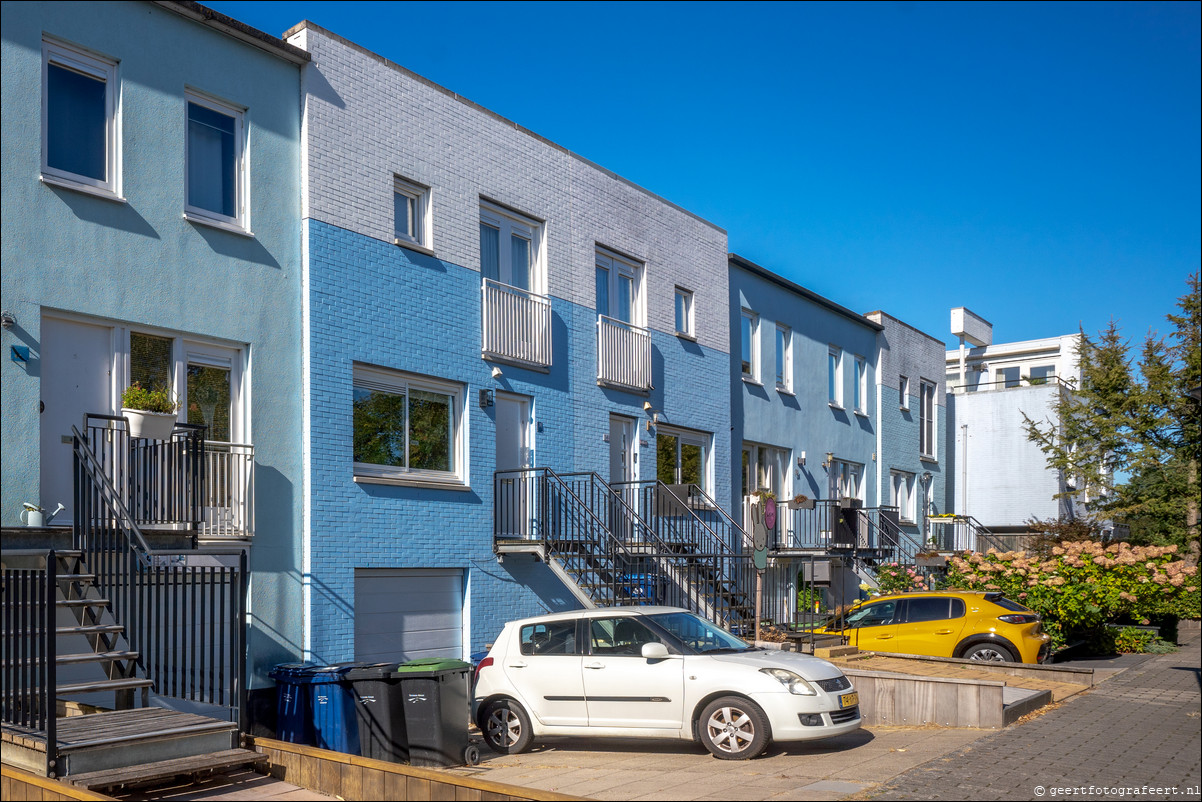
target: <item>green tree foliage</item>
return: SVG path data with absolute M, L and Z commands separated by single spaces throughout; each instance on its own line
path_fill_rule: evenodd
M 1090 511 L 1130 526 L 1132 543 L 1188 545 L 1198 540 L 1199 402 L 1189 394 L 1202 380 L 1202 350 L 1200 344 L 1199 274 L 1188 277 L 1188 292 L 1178 300 L 1180 313 L 1165 316 L 1174 329 L 1166 339 L 1149 332 L 1133 365 L 1128 346 L 1114 320 L 1093 341 L 1082 332 L 1078 357 L 1083 380 L 1075 390 L 1062 390 L 1052 418 L 1040 422 L 1024 416 L 1028 438 L 1043 449 L 1049 466 L 1076 480 L 1076 489 L 1065 489 L 1064 496 L 1088 489 L 1091 498 Z M 1115 475 L 1128 477 L 1116 485 Z

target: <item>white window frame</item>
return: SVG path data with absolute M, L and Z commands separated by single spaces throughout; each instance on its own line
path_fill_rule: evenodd
M 868 407 L 868 390 L 869 386 L 866 357 L 855 355 L 854 359 L 855 381 L 853 389 L 854 413 L 866 416 Z
M 777 351 L 776 357 L 779 368 L 776 378 L 776 387 L 778 391 L 793 394 L 793 349 L 791 328 L 779 321 L 776 325 L 776 340 L 775 344 Z
M 394 244 L 404 247 L 409 246 L 417 246 L 428 250 L 432 249 L 432 209 L 430 188 L 394 174 L 393 179 L 393 202 L 394 215 L 393 226 Z M 398 195 L 406 198 L 412 205 L 414 229 L 414 236 L 405 235 L 400 231 L 396 217 L 396 199 Z
M 597 247 L 595 254 L 595 272 L 602 269 L 607 271 L 608 308 L 603 312 L 597 307 L 598 314 L 637 327 L 646 328 L 646 318 L 644 296 L 644 265 L 603 247 Z M 614 301 L 617 296 L 622 275 L 631 280 L 632 292 L 630 321 L 621 321 L 615 313 Z
M 674 305 L 674 317 L 675 319 L 678 306 L 683 302 L 684 311 L 683 329 L 680 325 L 680 321 L 676 320 L 676 335 L 695 339 L 694 292 L 678 286 L 675 288 Z
M 481 199 L 479 219 L 480 224 L 491 226 L 499 230 L 498 274 L 495 278 L 484 276 L 483 254 L 479 253 L 479 262 L 482 278 L 489 278 L 512 288 L 512 249 L 505 246 L 513 235 L 528 239 L 531 247 L 529 286 L 526 291 L 539 295 L 547 295 L 547 285 L 544 226 L 534 219 Z
M 762 489 L 769 490 L 782 500 L 788 497 L 791 492 L 792 478 L 790 470 L 790 454 L 789 449 L 747 441 L 743 442 L 742 453 L 746 460 L 742 483 L 748 492 L 746 495 L 751 495 Z
M 677 448 L 675 472 L 679 484 L 680 474 L 680 450 L 682 445 L 692 445 L 699 446 L 702 450 L 702 476 L 701 489 L 708 494 L 713 494 L 713 438 L 712 434 L 700 431 L 669 426 L 662 424 L 657 427 L 657 437 L 670 436 L 677 439 Z
M 185 155 L 184 180 L 185 218 L 191 221 L 239 233 L 250 233 L 249 206 L 249 184 L 245 116 L 246 108 L 228 102 L 188 87 L 185 91 L 184 116 L 184 147 Z M 235 204 L 237 215 L 231 216 L 189 204 L 189 163 L 190 157 L 188 104 L 194 104 L 233 118 L 235 122 Z
M 903 523 L 912 524 L 916 522 L 915 503 L 916 499 L 915 490 L 916 477 L 914 473 L 896 470 L 890 470 L 891 490 L 891 505 L 897 507 L 899 512 L 899 520 Z
M 864 482 L 865 468 L 864 464 L 835 459 L 831 462 L 828 484 L 828 490 L 832 499 L 855 498 L 863 501 L 865 486 Z
M 121 129 L 120 88 L 117 62 L 58 40 L 43 38 L 42 45 L 41 109 L 41 180 L 46 183 L 78 190 L 113 199 L 124 200 L 121 196 Z M 106 89 L 105 164 L 106 180 L 99 180 L 50 166 L 48 162 L 49 154 L 49 68 L 52 63 L 88 76 L 104 80 Z
M 903 411 L 909 411 L 910 380 L 906 375 L 899 375 L 899 409 Z
M 933 382 L 920 378 L 920 409 L 919 436 L 920 456 L 926 459 L 935 460 L 938 438 L 937 419 L 936 390 L 937 385 Z
M 740 356 L 742 376 L 742 380 L 757 384 L 761 383 L 760 373 L 761 369 L 760 328 L 760 319 L 758 314 L 749 308 L 742 308 L 741 312 L 740 331 L 741 341 L 743 332 L 742 320 L 748 321 L 747 334 L 747 343 L 740 342 Z M 743 345 L 747 345 L 748 357 L 748 365 L 744 369 L 742 357 Z
M 828 402 L 830 406 L 839 409 L 843 409 L 843 361 L 842 349 L 831 344 L 828 348 Z
M 397 466 L 386 466 L 369 463 L 353 462 L 354 481 L 412 485 L 434 485 L 452 487 L 468 485 L 466 389 L 463 384 L 355 362 L 353 367 L 352 398 L 354 388 L 374 389 L 389 393 L 409 393 L 414 390 L 431 392 L 451 396 L 453 438 L 450 447 L 453 470 L 449 471 L 438 471 Z M 353 429 L 353 409 L 350 415 Z

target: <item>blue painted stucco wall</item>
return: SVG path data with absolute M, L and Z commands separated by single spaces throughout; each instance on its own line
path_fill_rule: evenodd
M 43 311 L 55 310 L 241 344 L 248 354 L 249 417 L 256 454 L 257 535 L 251 551 L 252 583 L 251 662 L 266 663 L 297 656 L 302 641 L 300 554 L 302 478 L 300 265 L 299 66 L 150 2 L 4 3 L 2 29 L 3 229 L 0 303 L 18 322 L 3 334 L 4 359 L 0 364 L 0 450 L 3 454 L 0 522 L 15 526 L 21 501 L 37 497 L 39 482 L 40 341 Z M 44 33 L 119 61 L 123 203 L 41 183 L 41 46 Z M 194 224 L 183 219 L 186 127 L 185 87 L 200 90 L 246 107 L 252 238 Z M 7 359 L 10 344 L 28 346 L 33 357 L 25 368 Z
M 839 311 L 731 261 L 729 278 L 731 349 L 730 377 L 732 420 L 732 454 L 738 455 L 745 441 L 789 450 L 793 494 L 802 493 L 812 498 L 828 498 L 828 474 L 822 463 L 827 452 L 833 453 L 837 459 L 864 464 L 865 507 L 879 504 L 875 475 L 877 389 L 871 377 L 876 376 L 878 327 L 854 313 Z M 741 367 L 741 315 L 744 308 L 757 312 L 760 323 L 760 384 L 743 381 Z M 775 327 L 779 321 L 792 330 L 793 394 L 778 392 L 775 381 Z M 831 344 L 840 347 L 844 352 L 843 387 L 844 409 L 836 409 L 828 403 L 828 355 Z M 863 416 L 851 409 L 854 355 L 865 357 L 869 373 L 869 392 Z M 741 493 L 740 462 L 736 457 L 732 464 L 732 493 Z M 798 467 L 797 458 L 806 451 L 806 465 Z

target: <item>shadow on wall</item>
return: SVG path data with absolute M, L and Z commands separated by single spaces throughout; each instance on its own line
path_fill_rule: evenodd
M 543 606 L 543 610 L 520 609 L 516 604 L 511 609 L 497 611 L 500 617 L 506 621 L 547 612 L 559 612 L 580 609 L 582 606 L 546 564 L 527 554 L 506 554 L 502 563 L 477 563 L 477 569 L 497 580 L 527 592 L 533 592 Z
M 147 220 L 138 213 L 131 203 L 114 203 L 110 200 L 96 198 L 70 190 L 46 185 L 71 211 L 79 220 L 105 227 L 118 229 L 133 234 L 157 239 L 161 237 Z

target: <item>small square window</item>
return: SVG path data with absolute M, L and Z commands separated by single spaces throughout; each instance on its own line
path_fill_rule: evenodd
M 394 243 L 400 245 L 416 245 L 426 248 L 431 247 L 429 234 L 430 192 L 428 188 L 394 175 Z
M 677 287 L 675 291 L 675 325 L 677 334 L 691 337 L 695 337 L 693 303 L 693 292 Z
M 42 126 L 42 180 L 102 194 L 120 196 L 120 140 L 116 62 L 84 52 L 64 43 L 46 40 L 43 45 Z
M 220 224 L 242 230 L 248 229 L 246 188 L 244 110 L 215 99 L 189 91 L 186 95 L 187 121 L 186 216 L 199 222 Z

